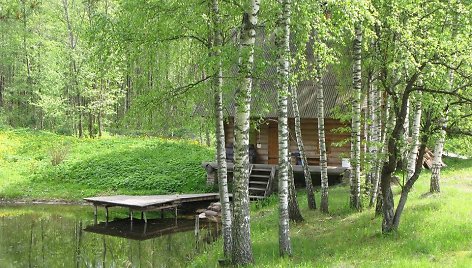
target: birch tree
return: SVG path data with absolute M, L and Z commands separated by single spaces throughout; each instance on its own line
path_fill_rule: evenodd
M 213 81 L 215 100 L 215 116 L 216 128 L 215 132 L 216 136 L 217 158 L 218 170 L 218 182 L 222 216 L 222 224 L 224 257 L 228 260 L 231 256 L 232 248 L 232 225 L 230 201 L 228 191 L 226 154 L 225 145 L 225 138 L 222 89 L 223 83 L 222 72 L 221 49 L 222 42 L 221 21 L 218 0 L 212 0 L 214 36 L 214 52 L 216 60 L 216 69 Z
M 250 107 L 251 93 L 253 81 L 254 57 L 254 48 L 259 9 L 260 7 L 260 0 L 249 0 L 245 6 L 240 33 L 239 75 L 241 80 L 241 86 L 237 88 L 235 98 L 235 105 L 236 107 L 234 127 L 234 187 L 233 204 L 234 208 L 233 213 L 233 249 L 232 260 L 237 265 L 244 265 L 253 262 L 252 248 L 250 234 L 249 194 L 248 190 L 249 170 L 249 145 Z
M 360 105 L 362 83 L 361 85 L 362 76 L 361 72 L 362 34 L 362 30 L 360 22 L 356 22 L 355 27 L 355 36 L 353 42 L 353 89 L 352 112 L 353 115 L 352 120 L 351 147 L 351 170 L 350 189 L 351 187 L 350 196 L 350 207 L 360 211 L 361 207 L 360 173 L 360 166 L 361 162 L 360 159 L 361 127 L 360 119 L 361 115 L 361 103 Z
M 416 96 L 414 104 L 414 112 L 412 130 L 412 134 L 410 146 L 408 155 L 407 170 L 407 178 L 410 178 L 414 173 L 418 153 L 419 145 L 419 139 L 422 111 L 421 102 L 422 104 L 421 95 L 420 91 Z
M 463 76 L 464 84 L 449 90 L 444 90 L 445 74 L 452 69 L 462 69 L 464 62 L 470 62 L 469 56 L 463 57 L 463 51 L 468 51 L 464 55 L 469 55 L 471 48 L 470 43 L 451 35 L 451 24 L 449 19 L 458 8 L 464 11 L 460 14 L 466 22 L 470 13 L 461 3 L 455 2 L 428 1 L 421 5 L 415 5 L 407 1 L 385 3 L 387 2 L 375 1 L 377 9 L 382 11 L 379 17 L 382 21 L 389 15 L 390 23 L 382 24 L 383 28 L 379 35 L 380 55 L 390 55 L 386 57 L 379 57 L 381 69 L 380 81 L 385 91 L 391 96 L 395 121 L 393 129 L 387 140 L 387 159 L 382 166 L 381 180 L 383 216 L 382 230 L 385 234 L 398 230 L 402 214 L 410 192 L 418 178 L 422 168 L 423 157 L 428 139 L 434 130 L 431 126 L 435 108 L 430 108 L 425 112 L 421 134 L 421 144 L 413 175 L 402 184 L 399 202 L 395 209 L 393 194 L 391 186 L 392 176 L 396 169 L 398 160 L 402 157 L 402 140 L 405 130 L 404 126 L 408 112 L 408 103 L 411 95 L 418 91 L 425 93 L 454 96 L 461 102 L 466 101 L 460 88 L 467 88 L 471 77 Z M 432 41 L 442 48 L 439 52 L 436 48 L 428 46 Z M 453 58 L 457 55 L 462 55 L 461 61 Z M 449 46 L 450 42 L 454 42 L 456 46 Z M 415 9 L 414 15 L 408 12 Z M 416 50 L 411 50 L 411 46 L 415 46 Z M 443 13 L 438 10 L 448 11 Z M 397 21 L 399 24 L 390 22 Z
M 289 166 L 288 157 L 289 153 L 288 146 L 289 139 L 288 124 L 288 106 L 289 84 L 289 74 L 290 32 L 290 4 L 291 0 L 280 0 L 281 10 L 279 15 L 276 32 L 276 45 L 278 53 L 278 65 L 277 69 L 278 77 L 277 89 L 278 95 L 278 167 L 279 212 L 279 252 L 281 256 L 291 256 L 292 252 L 290 240 L 289 215 L 288 210 L 289 182 Z
M 321 70 L 321 66 L 320 59 L 317 59 L 316 68 L 316 77 L 315 81 L 317 88 L 318 123 L 318 132 L 319 140 L 320 158 L 321 180 L 321 192 L 320 211 L 324 213 L 329 213 L 328 194 L 328 188 L 327 161 L 326 142 L 324 122 L 324 96 L 322 79 Z

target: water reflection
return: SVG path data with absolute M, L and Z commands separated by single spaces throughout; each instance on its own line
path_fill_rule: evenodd
M 131 227 L 130 219 L 119 219 L 104 223 L 94 224 L 93 214 L 90 207 L 70 206 L 6 206 L 0 207 L 0 267 L 183 267 L 203 248 L 195 249 L 196 244 L 204 245 L 214 240 L 218 232 L 215 223 L 200 223 L 199 241 L 196 241 L 194 230 L 194 221 L 181 219 L 176 222 L 172 219 L 165 219 L 149 220 L 147 224 L 139 220 L 134 220 Z M 116 213 L 115 218 L 124 218 L 127 212 Z

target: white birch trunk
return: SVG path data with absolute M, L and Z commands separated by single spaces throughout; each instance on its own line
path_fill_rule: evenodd
M 288 173 L 289 169 L 288 154 L 289 156 L 288 141 L 289 136 L 288 129 L 288 111 L 289 79 L 289 57 L 290 49 L 289 45 L 290 35 L 290 0 L 281 0 L 282 11 L 279 15 L 278 24 L 276 31 L 276 44 L 278 52 L 278 65 L 277 69 L 278 77 L 278 148 L 278 180 L 279 202 L 279 252 L 281 256 L 291 256 L 292 254 L 290 239 L 289 218 L 288 202 L 289 192 L 289 180 Z
M 442 157 L 445 140 L 446 133 L 445 128 L 447 124 L 447 116 L 446 116 L 442 118 L 440 135 L 435 145 L 434 154 L 430 184 L 430 192 L 433 193 L 439 193 L 440 191 L 440 183 L 439 185 L 440 177 L 440 173 L 442 165 Z
M 420 91 L 416 96 L 415 106 L 414 107 L 414 113 L 412 129 L 412 134 L 407 165 L 407 179 L 411 178 L 415 171 L 415 167 L 417 159 L 418 152 L 419 146 L 419 138 L 421 121 L 422 111 L 422 102 L 421 98 L 423 98 Z
M 391 131 L 393 127 L 395 120 L 395 113 L 390 111 L 392 104 L 391 105 L 392 100 L 389 96 L 385 101 L 385 110 L 383 118 L 384 122 L 383 126 L 381 129 L 380 151 L 379 155 L 378 164 L 379 164 L 376 176 L 377 176 L 377 184 L 374 184 L 375 188 L 372 189 L 370 197 L 370 202 L 369 206 L 376 205 L 376 215 L 381 215 L 383 212 L 382 208 L 383 198 L 381 194 L 380 178 L 382 169 L 382 163 L 388 159 L 388 155 L 384 153 L 388 151 L 387 136 Z
M 253 262 L 253 258 L 250 231 L 249 194 L 248 188 L 249 176 L 249 138 L 250 116 L 250 107 L 251 93 L 253 80 L 252 76 L 254 65 L 254 48 L 260 0 L 250 0 L 248 8 L 243 15 L 240 37 L 239 73 L 241 80 L 241 86 L 237 88 L 235 99 L 235 104 L 236 112 L 234 126 L 234 187 L 233 202 L 234 206 L 233 213 L 233 235 L 232 260 L 235 265 L 245 265 Z
M 373 85 L 373 92 L 372 96 L 375 96 L 373 116 L 371 118 L 373 121 L 373 128 L 372 126 L 373 137 L 371 142 L 373 146 L 372 155 L 373 159 L 372 160 L 373 166 L 371 172 L 372 184 L 370 190 L 369 206 L 372 207 L 375 203 L 377 195 L 379 185 L 380 171 L 381 165 L 383 158 L 383 152 L 386 130 L 382 131 L 382 119 L 381 115 L 382 97 L 380 92 L 376 85 Z M 384 116 L 388 117 L 388 111 L 386 111 Z
M 351 148 L 351 172 L 350 189 L 351 187 L 350 196 L 350 207 L 360 211 L 361 207 L 360 182 L 360 156 L 361 130 L 360 128 L 361 106 L 360 102 L 361 98 L 361 54 L 362 32 L 360 23 L 355 24 L 355 36 L 353 44 L 353 92 L 352 111 L 353 115 L 352 119 Z
M 217 66 L 215 78 L 213 79 L 215 94 L 215 104 L 216 138 L 217 152 L 218 174 L 218 181 L 220 201 L 222 210 L 221 209 L 224 257 L 228 260 L 231 256 L 232 248 L 232 230 L 231 207 L 229 198 L 227 176 L 227 167 L 225 145 L 224 118 L 223 110 L 222 91 L 223 78 L 222 77 L 221 48 L 222 43 L 221 28 L 221 23 L 219 11 L 219 5 L 218 0 L 213 0 L 212 5 L 213 12 L 215 56 L 217 59 Z
M 316 77 L 315 81 L 318 89 L 317 92 L 318 118 L 318 134 L 319 138 L 320 160 L 321 182 L 321 194 L 320 211 L 324 213 L 329 213 L 328 191 L 329 185 L 328 181 L 327 168 L 327 160 L 326 143 L 324 121 L 324 96 L 322 79 L 321 70 L 321 64 L 320 59 L 316 59 Z

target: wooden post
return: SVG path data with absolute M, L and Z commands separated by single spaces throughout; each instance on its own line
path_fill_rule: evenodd
M 195 240 L 196 244 L 195 248 L 198 249 L 199 241 L 199 215 L 196 215 L 195 220 Z
M 108 223 L 109 219 L 108 207 L 106 206 L 105 205 L 106 215 L 106 223 Z
M 98 212 L 97 209 L 98 211 L 97 205 L 94 204 L 94 224 L 97 224 L 97 218 Z
M 178 215 L 177 213 L 178 213 L 177 207 L 175 207 L 175 225 L 177 225 L 178 219 L 177 221 L 178 217 L 177 219 Z

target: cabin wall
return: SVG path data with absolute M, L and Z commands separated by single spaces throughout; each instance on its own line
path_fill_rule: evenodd
M 328 159 L 328 165 L 333 166 L 341 166 L 342 158 L 349 158 L 350 146 L 349 141 L 350 133 L 339 133 L 336 129 L 348 126 L 335 119 L 325 119 L 326 142 Z M 256 163 L 261 164 L 265 164 L 269 163 L 269 153 L 273 157 L 278 152 L 269 152 L 269 147 L 273 150 L 274 136 L 277 137 L 277 123 L 275 118 L 267 118 L 263 123 L 259 125 L 258 129 L 251 129 L 250 139 L 250 143 L 256 147 L 257 157 Z M 309 165 L 315 165 L 319 164 L 319 157 L 318 134 L 317 119 L 301 119 L 302 134 Z M 298 150 L 294 127 L 294 120 L 292 117 L 289 121 L 289 137 L 290 141 L 289 148 L 290 152 L 294 152 Z M 233 126 L 233 118 L 229 118 L 225 126 L 225 130 L 226 144 L 234 143 Z M 343 146 L 335 145 L 335 143 L 341 144 L 344 140 Z M 268 146 L 271 141 L 272 146 Z

